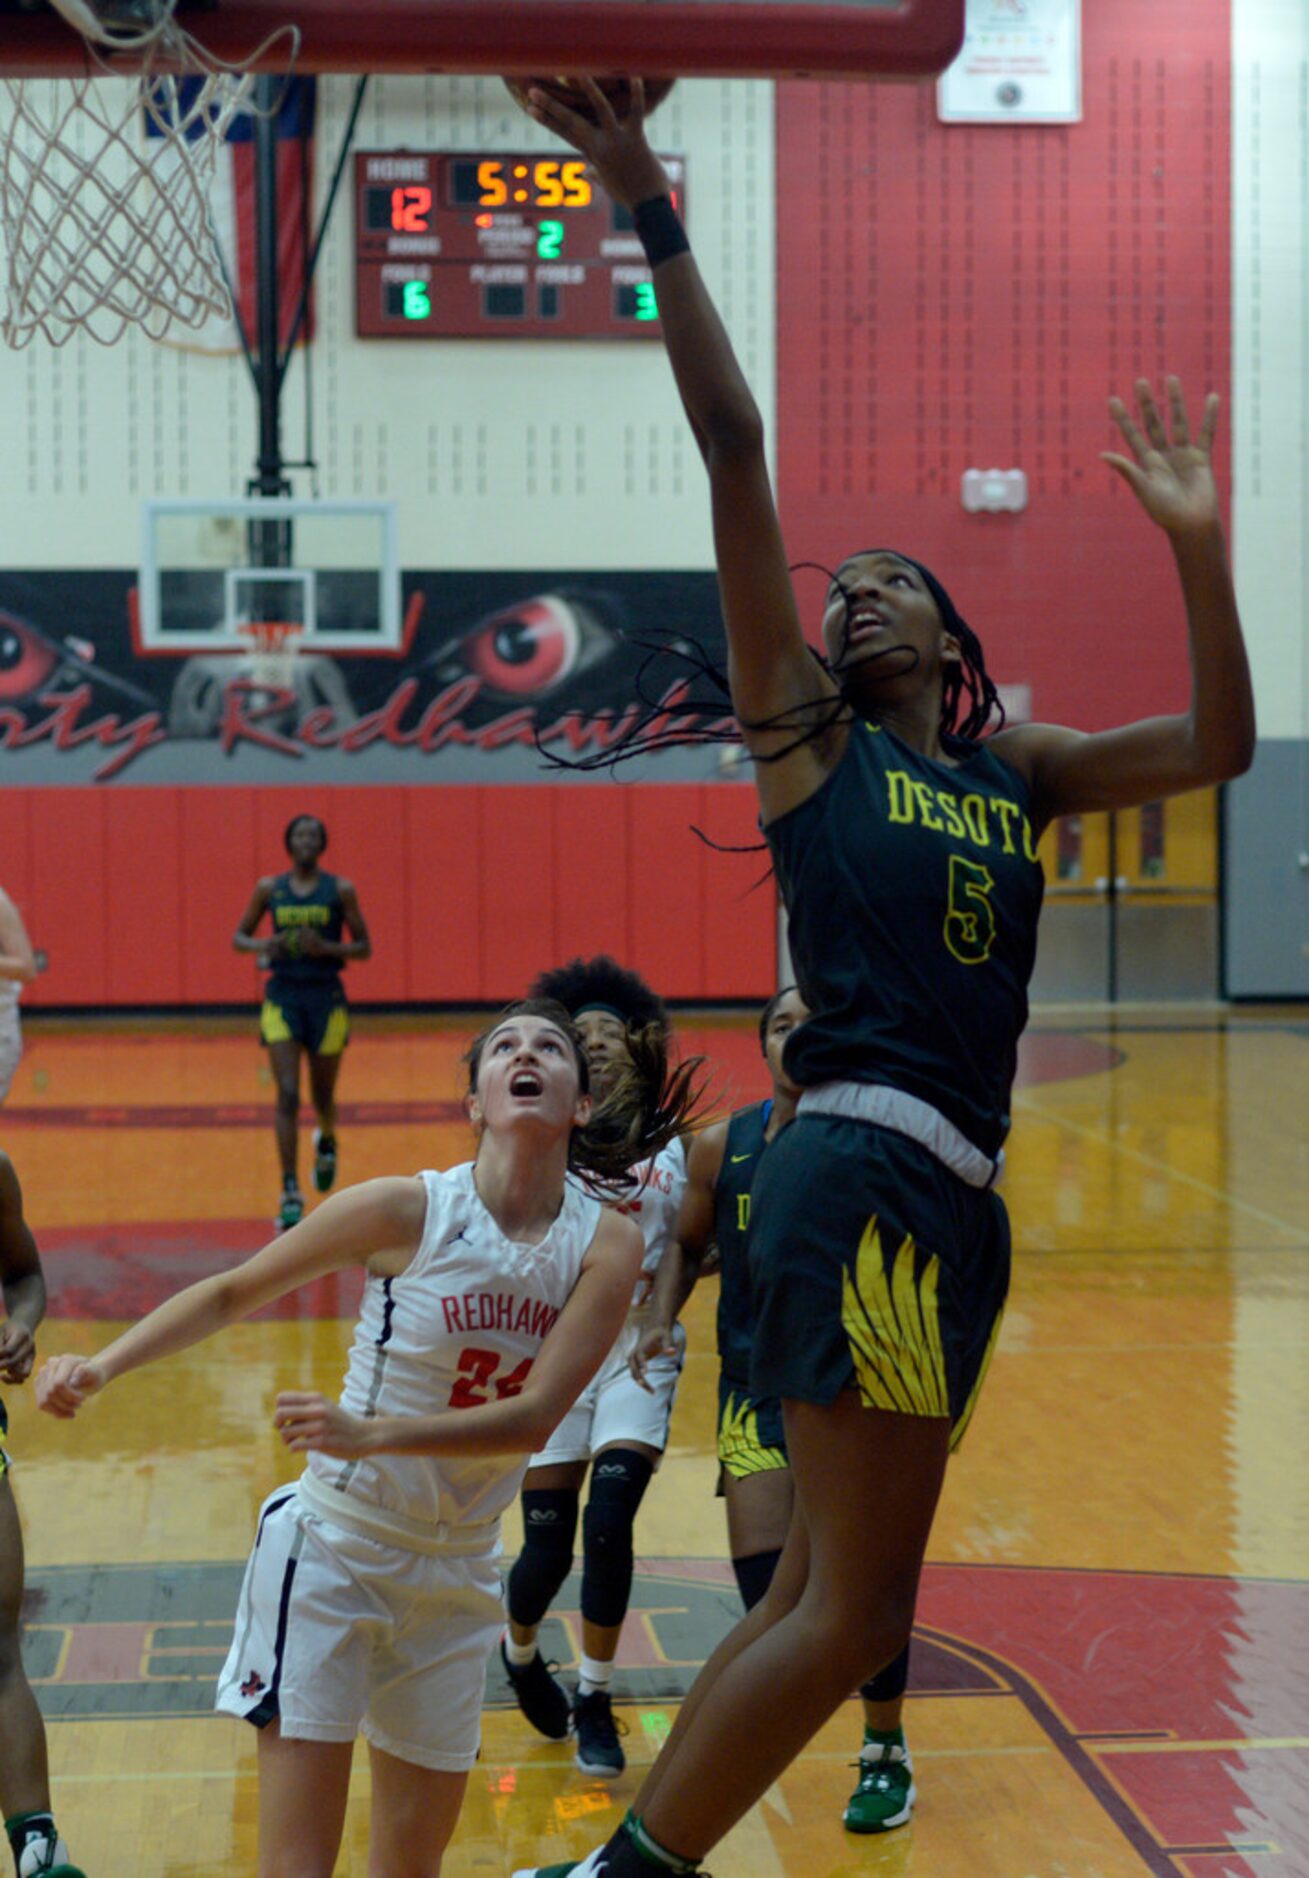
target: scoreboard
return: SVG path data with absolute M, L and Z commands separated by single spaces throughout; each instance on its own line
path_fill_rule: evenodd
M 564 151 L 558 156 L 497 150 L 441 152 L 390 150 L 355 154 L 355 241 L 356 333 L 361 337 L 416 339 L 484 337 L 641 339 L 660 334 L 653 279 L 629 213 L 606 195 L 584 161 Z M 685 162 L 682 156 L 661 155 L 678 207 L 685 216 Z

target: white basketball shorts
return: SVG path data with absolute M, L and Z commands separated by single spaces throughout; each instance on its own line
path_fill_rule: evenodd
M 531 1468 L 592 1458 L 603 1447 L 641 1443 L 662 1453 L 667 1444 L 674 1398 L 685 1357 L 685 1333 L 680 1323 L 674 1327 L 675 1354 L 658 1357 L 646 1367 L 647 1390 L 637 1383 L 629 1370 L 628 1357 L 648 1325 L 638 1319 L 627 1322 L 599 1372 L 553 1433 L 544 1449 L 532 1457 Z
M 466 1772 L 477 1758 L 486 1663 L 505 1622 L 495 1555 L 432 1555 L 380 1542 L 323 1520 L 302 1505 L 292 1485 L 277 1490 L 265 1501 L 242 1587 L 232 1643 L 216 1692 L 216 1708 L 261 1726 L 276 1718 L 285 1738 L 344 1742 L 361 1732 L 372 1745 L 398 1759 L 438 1771 Z

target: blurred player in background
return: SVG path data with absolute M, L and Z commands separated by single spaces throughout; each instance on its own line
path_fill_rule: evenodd
M 22 1043 L 19 1010 L 22 986 L 37 977 L 38 963 L 18 908 L 7 893 L 0 889 L 0 1104 L 7 1097 L 22 1056 Z
M 293 864 L 285 873 L 260 878 L 233 939 L 236 950 L 256 954 L 261 968 L 271 971 L 261 1011 L 260 1035 L 270 1054 L 276 1086 L 275 1130 L 283 1185 L 277 1224 L 283 1230 L 299 1222 L 305 1208 L 298 1177 L 298 1127 L 302 1053 L 309 1059 L 310 1089 L 317 1120 L 314 1136 L 314 1186 L 319 1193 L 331 1189 L 337 1172 L 336 1085 L 349 1031 L 348 1005 L 340 977 L 347 963 L 371 957 L 371 941 L 352 883 L 319 867 L 328 842 L 327 828 L 316 816 L 305 814 L 294 817 L 285 830 L 284 844 Z M 265 911 L 271 916 L 273 934 L 255 935 Z
M 83 1878 L 56 1830 L 50 1803 L 46 1738 L 42 1717 L 25 1675 L 20 1648 L 20 1623 L 24 1584 L 24 1550 L 18 1512 L 8 1477 L 9 1458 L 0 1448 L 0 1803 L 19 1878 Z M 34 1334 L 45 1313 L 46 1295 L 38 1251 L 25 1217 L 20 1182 L 9 1157 L 0 1151 L 0 1284 L 3 1288 L 6 1321 L 0 1327 L 0 1383 L 20 1385 L 30 1373 L 35 1355 Z M 7 1416 L 0 1402 L 0 1436 L 7 1430 Z

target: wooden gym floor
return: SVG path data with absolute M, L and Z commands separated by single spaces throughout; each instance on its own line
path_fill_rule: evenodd
M 1048 1878 L 1309 1878 L 1309 1155 L 1305 1143 L 1309 1024 L 1294 1013 L 1091 1013 L 1039 1018 L 1026 1042 L 1006 1188 L 1017 1252 L 1011 1308 L 981 1408 L 950 1479 L 929 1552 L 907 1718 L 921 1798 L 911 1826 L 877 1841 L 848 1838 L 838 1822 L 860 1733 L 851 1703 L 710 1860 L 715 1878 Z M 9 1391 L 10 1443 L 29 1556 L 27 1659 L 48 1719 L 58 1811 L 75 1854 L 95 1878 L 211 1878 L 254 1870 L 254 1741 L 240 1724 L 206 1713 L 258 1502 L 295 1468 L 273 1437 L 268 1412 L 277 1386 L 338 1387 L 355 1289 L 342 1280 L 117 1387 L 71 1427 L 36 1416 L 28 1390 Z M 260 1244 L 276 1200 L 268 1076 L 248 1022 L 132 1026 L 34 1022 L 0 1135 L 21 1171 L 51 1290 L 42 1348 L 94 1349 L 163 1294 Z M 619 1663 L 630 1771 L 612 1788 L 579 1776 L 566 1749 L 532 1736 L 492 1673 L 484 1748 L 445 1875 L 499 1878 L 521 1862 L 582 1852 L 610 1830 L 667 1730 L 679 1695 L 736 1610 L 713 1485 L 713 1284 L 705 1284 L 689 1312 L 690 1353 L 666 1460 L 638 1526 L 638 1585 Z M 451 1163 L 468 1151 L 454 1089 L 466 1025 L 364 1018 L 341 1074 L 343 1179 Z M 761 1093 L 752 1019 L 693 1020 L 683 1037 L 713 1058 L 732 1100 Z M 339 1874 L 363 1874 L 369 1794 L 361 1755 Z M 574 1582 L 546 1639 L 565 1666 L 578 1645 Z

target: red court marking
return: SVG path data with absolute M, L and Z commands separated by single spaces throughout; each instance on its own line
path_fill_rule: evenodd
M 1074 1032 L 1036 1031 L 1027 1034 L 1020 1042 L 1015 1087 L 1026 1087 L 1108 1072 L 1126 1060 L 1126 1051 L 1097 1039 Z
M 82 1226 L 45 1229 L 41 1235 L 41 1251 L 52 1315 L 63 1318 L 137 1319 L 186 1285 L 234 1266 L 274 1237 L 270 1219 L 232 1219 L 228 1220 L 127 1223 L 102 1227 Z M 363 1285 L 362 1269 L 350 1269 L 314 1281 L 256 1313 L 258 1318 L 284 1320 L 352 1319 L 357 1313 Z
M 1256 1878 L 1241 1851 L 1277 1844 L 1287 1873 L 1309 1871 L 1309 1821 L 1302 1799 L 1309 1782 L 1309 1655 L 1296 1645 L 1309 1634 L 1309 1583 L 1175 1575 L 940 1565 L 926 1567 L 916 1620 L 940 1640 L 943 1632 L 999 1669 L 1066 1759 L 1137 1846 L 1144 1829 L 1152 1842 L 1145 1868 L 1154 1873 L 1180 1873 L 1179 1858 L 1199 1878 L 1202 1861 L 1227 1848 L 1213 1878 Z M 1232 1748 L 1169 1749 L 1168 1741 L 1236 1743 Z M 1112 1738 L 1142 1744 L 1131 1754 L 1111 1752 Z M 1306 1744 L 1260 1751 L 1260 1739 Z

